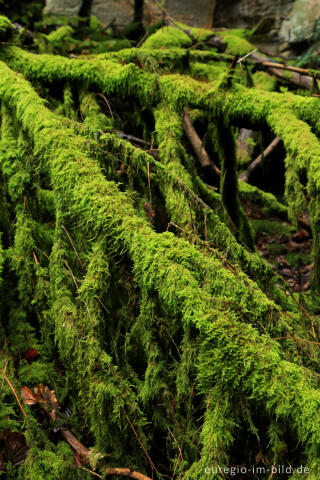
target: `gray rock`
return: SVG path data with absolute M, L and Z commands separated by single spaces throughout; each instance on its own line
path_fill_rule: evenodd
M 213 15 L 215 4 L 215 0 L 165 0 L 163 3 L 165 10 L 174 20 L 181 22 L 194 27 L 211 28 L 213 21 Z M 163 13 L 159 8 L 156 1 L 150 0 L 145 5 L 144 14 L 145 24 L 153 24 L 162 19 Z
M 217 28 L 223 27 L 230 28 L 245 28 L 250 29 L 255 28 L 255 35 L 254 42 L 257 47 L 263 49 L 268 55 L 276 55 L 279 51 L 279 32 L 282 23 L 292 10 L 293 0 L 230 0 L 226 2 L 225 0 L 216 0 L 216 7 L 214 13 L 214 20 L 213 25 Z
M 44 14 L 56 15 L 75 16 L 79 13 L 82 1 L 80 0 L 46 0 L 46 4 L 44 10 Z
M 282 24 L 279 34 L 280 40 L 284 43 L 293 44 L 311 40 L 310 38 L 314 33 L 317 25 L 319 25 L 320 17 L 320 0 L 295 0 L 292 10 L 288 18 Z M 320 36 L 320 31 L 318 34 L 318 39 Z
M 92 8 L 92 15 L 95 15 L 98 19 L 104 26 L 108 25 L 114 20 L 115 25 L 121 28 L 127 25 L 133 21 L 134 11 L 134 0 L 94 0 Z
M 263 17 L 272 17 L 276 23 L 284 20 L 291 10 L 293 4 L 293 0 L 273 0 L 269 1 L 263 0 L 230 0 L 226 2 L 225 0 L 217 0 L 214 15 L 214 27 L 241 28 L 251 28 L 256 27 Z

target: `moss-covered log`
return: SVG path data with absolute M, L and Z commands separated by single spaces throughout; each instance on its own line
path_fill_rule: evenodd
M 209 33 L 179 25 L 159 30 L 140 48 L 78 59 L 31 53 L 14 46 L 1 45 L 0 80 L 1 124 L 0 153 L 0 214 L 1 368 L 11 380 L 13 389 L 45 383 L 55 390 L 62 408 L 59 421 L 50 427 L 40 412 L 25 405 L 27 416 L 23 424 L 11 387 L 4 381 L 0 396 L 0 428 L 24 433 L 30 451 L 19 469 L 8 462 L 7 478 L 91 478 L 91 473 L 74 466 L 72 451 L 59 435 L 59 428 L 72 429 L 87 446 L 105 456 L 94 467 L 103 475 L 107 468 L 126 467 L 156 478 L 203 479 L 224 477 L 223 470 L 233 465 L 253 465 L 263 458 L 268 469 L 262 478 L 268 479 L 273 464 L 305 465 L 308 479 L 319 479 L 320 455 L 319 319 L 291 297 L 287 286 L 254 251 L 252 231 L 240 201 L 248 199 L 281 216 L 295 218 L 308 209 L 314 236 L 314 293 L 318 295 L 319 268 L 319 99 L 261 90 L 248 83 L 247 71 L 228 72 L 229 53 L 241 54 L 250 46 L 244 38 L 226 34 L 227 54 L 189 49 L 194 40 L 207 41 Z M 271 194 L 238 181 L 235 129 L 240 126 L 267 127 L 283 140 L 286 151 L 286 207 Z M 205 133 L 212 153 L 220 163 L 221 175 L 215 190 L 197 165 L 183 130 L 182 115 L 187 107 Z M 132 129 L 131 141 L 140 141 L 140 148 L 119 137 L 119 131 Z M 30 363 L 25 352 L 33 348 L 40 354 Z M 7 32 L 11 22 L 1 21 L 0 32 Z M 272 478 L 283 479 L 277 472 Z

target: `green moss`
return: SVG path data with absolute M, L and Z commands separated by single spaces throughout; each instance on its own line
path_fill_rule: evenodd
M 273 236 L 276 235 L 284 235 L 288 237 L 290 236 L 292 232 L 292 228 L 289 224 L 285 223 L 281 223 L 276 221 L 272 221 L 265 219 L 264 220 L 254 219 L 255 220 L 251 220 L 251 222 L 256 233 L 266 233 Z
M 225 51 L 226 54 L 237 55 L 243 56 L 249 53 L 255 49 L 253 45 L 246 40 L 245 30 L 229 30 L 223 31 L 219 31 L 219 36 L 221 36 L 226 43 L 227 47 Z
M 303 265 L 307 265 L 311 263 L 312 259 L 310 254 L 305 252 L 298 252 L 300 253 L 294 252 L 290 252 L 285 255 L 290 265 L 294 266 L 299 267 Z
M 60 27 L 56 30 L 47 35 L 39 33 L 37 38 L 35 40 L 35 45 L 38 47 L 39 53 L 58 53 L 63 54 L 67 52 L 68 46 L 70 44 L 74 31 L 72 27 L 68 25 Z
M 185 33 L 181 30 L 174 27 L 169 26 L 167 27 L 163 27 L 158 30 L 147 38 L 143 44 L 143 48 L 151 49 L 165 47 L 187 47 L 191 46 L 192 42 L 191 38 Z
M 164 75 L 146 72 L 135 64 L 121 65 L 123 58 L 139 61 L 138 54 L 130 50 L 119 55 L 72 60 L 48 55 L 33 55 L 14 48 L 3 48 L 1 57 L 36 83 L 59 81 L 65 86 L 64 107 L 70 118 L 63 118 L 46 108 L 46 103 L 23 77 L 0 62 L 0 95 L 2 106 L 1 165 L 16 223 L 5 255 L 14 272 L 5 271 L 6 291 L 13 290 L 5 301 L 10 321 L 0 327 L 13 342 L 11 349 L 17 358 L 27 347 L 37 346 L 37 333 L 51 358 L 57 358 L 62 378 L 54 378 L 60 398 L 70 397 L 74 404 L 74 417 L 80 438 L 93 443 L 105 453 L 113 452 L 105 462 L 115 467 L 121 463 L 147 473 L 150 468 L 137 438 L 152 455 L 158 437 L 164 442 L 166 458 L 181 478 L 206 478 L 204 467 L 216 462 L 228 466 L 230 452 L 243 444 L 243 431 L 250 430 L 263 438 L 268 458 L 277 458 L 286 440 L 298 445 L 291 454 L 313 466 L 313 475 L 316 479 L 320 439 L 319 389 L 316 373 L 319 369 L 318 346 L 275 339 L 288 336 L 313 340 L 309 319 L 303 316 L 294 301 L 274 285 L 281 282 L 257 255 L 248 253 L 221 220 L 221 202 L 242 236 L 245 225 L 236 190 L 286 214 L 286 207 L 254 187 L 238 185 L 232 124 L 240 121 L 269 126 L 284 139 L 287 150 L 287 184 L 303 183 L 302 173 L 311 166 L 313 175 L 318 174 L 316 138 L 302 119 L 315 122 L 317 108 L 314 100 L 279 94 L 248 89 L 235 83 L 227 90 L 178 74 Z M 180 114 L 189 106 L 202 110 L 217 126 L 217 143 L 223 169 L 221 196 L 198 179 L 185 148 Z M 154 115 L 159 161 L 110 132 L 100 135 L 105 120 L 91 91 L 137 105 Z M 58 478 L 69 478 L 73 473 L 68 445 L 41 437 L 32 412 L 25 428 L 31 448 L 29 459 L 19 471 L 20 478 Z M 140 213 L 141 200 L 134 188 L 138 185 L 142 198 L 151 191 L 165 199 L 167 212 L 183 231 L 157 233 L 146 216 Z M 11 377 L 32 382 L 39 378 L 46 382 L 57 369 L 46 369 L 46 356 L 29 365 L 22 361 L 19 365 L 17 378 L 10 362 Z M 317 178 L 307 177 L 314 231 L 319 230 Z M 79 90 L 84 124 L 72 120 L 74 107 L 71 87 Z M 162 58 L 181 67 L 187 52 L 177 50 Z M 2 420 L 11 414 L 9 389 Z M 259 411 L 259 426 L 255 427 L 252 418 Z M 297 140 L 298 132 L 306 133 L 306 138 Z M 285 433 L 274 425 L 285 424 Z M 207 58 L 202 53 L 192 58 Z M 290 196 L 291 209 L 296 200 Z M 141 52 L 149 62 L 148 52 Z
M 256 88 L 268 91 L 273 91 L 275 90 L 277 81 L 275 77 L 265 72 L 260 71 L 256 71 L 258 72 L 253 73 L 252 77 L 253 79 L 254 85 Z
M 280 218 L 287 219 L 288 217 L 288 208 L 284 204 L 280 203 L 274 195 L 268 192 L 265 192 L 258 188 L 240 180 L 239 183 L 239 196 L 242 201 L 248 200 L 261 205 L 262 212 L 266 213 L 279 216 Z
M 8 18 L 4 16 L 0 16 L 0 40 L 3 41 L 10 39 L 11 36 L 14 31 L 14 27 Z

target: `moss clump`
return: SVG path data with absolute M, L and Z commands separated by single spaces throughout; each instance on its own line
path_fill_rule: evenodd
M 145 40 L 143 48 L 151 49 L 165 47 L 187 47 L 191 46 L 192 42 L 191 38 L 187 34 L 181 30 L 174 27 L 169 26 L 167 27 L 163 27 L 158 30 Z
M 271 75 L 265 72 L 259 71 L 254 73 L 253 73 L 252 77 L 254 84 L 256 88 L 268 91 L 275 91 L 277 82 L 274 76 Z

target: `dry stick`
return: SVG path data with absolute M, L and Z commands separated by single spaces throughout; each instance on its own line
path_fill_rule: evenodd
M 99 96 L 103 99 L 107 106 L 110 114 L 111 118 L 114 119 L 113 113 L 109 102 L 107 98 L 101 93 L 96 94 Z
M 208 154 L 203 146 L 200 138 L 194 128 L 191 121 L 190 116 L 186 109 L 183 116 L 183 125 L 185 132 L 187 136 L 202 167 L 211 167 L 219 177 L 221 174 L 221 172 L 217 166 L 210 159 Z
M 258 49 L 255 49 L 253 50 L 241 58 L 237 60 L 238 65 L 239 64 L 248 57 L 254 54 L 257 50 Z
M 105 473 L 106 475 L 125 476 L 135 479 L 140 480 L 152 480 L 148 477 L 136 471 L 126 468 L 106 468 Z
M 312 328 L 313 334 L 313 336 L 316 340 L 316 335 L 313 321 L 309 314 L 306 311 L 302 306 L 299 301 L 295 298 L 293 294 L 291 294 L 291 295 L 293 299 L 296 303 L 303 314 L 310 320 Z
M 0 371 L 4 378 L 11 390 L 15 397 L 20 408 L 20 409 L 25 417 L 27 417 L 28 416 L 23 407 L 19 399 L 17 394 L 14 389 L 10 381 L 3 370 L 0 367 Z
M 83 269 L 83 265 L 82 263 L 79 255 L 69 234 L 64 225 L 63 224 L 61 225 L 67 236 L 71 244 L 73 249 L 80 264 Z
M 97 476 L 97 477 L 102 479 L 103 478 L 102 475 L 99 474 L 87 468 L 82 466 L 80 466 L 76 467 L 80 469 L 88 472 L 95 476 Z
M 85 463 L 89 464 L 92 456 L 93 452 L 85 447 L 75 436 L 71 431 L 67 430 L 60 430 L 61 434 L 63 437 L 79 455 Z M 105 468 L 105 475 L 120 475 L 125 476 L 139 480 L 151 480 L 150 478 L 136 471 L 134 471 L 128 468 Z M 103 477 L 96 473 L 83 467 L 78 467 L 88 471 L 94 475 L 103 478 Z M 102 454 L 98 453 L 94 457 L 99 458 Z
M 239 177 L 242 181 L 247 182 L 248 182 L 248 179 L 251 174 L 262 161 L 262 159 L 267 157 L 277 146 L 280 143 L 281 139 L 280 137 L 275 137 L 273 141 L 269 144 L 263 152 L 263 153 L 258 156 L 254 161 L 252 161 L 248 167 Z
M 291 71 L 300 74 L 308 76 L 312 76 L 311 72 L 309 70 L 297 67 L 291 66 L 286 65 L 278 63 L 265 61 L 262 61 L 262 65 L 263 65 L 268 68 L 273 68 L 278 69 Z M 314 76 L 317 78 L 320 78 L 320 72 L 315 72 Z
M 119 131 L 117 131 L 115 132 L 118 137 L 122 139 L 128 140 L 131 142 L 132 142 L 145 145 L 149 147 L 151 147 L 151 143 L 143 139 L 141 139 L 130 134 L 126 134 L 126 133 Z
M 182 451 L 174 435 L 173 434 L 169 428 L 169 432 L 173 438 L 177 445 L 179 451 L 179 455 L 177 461 L 176 461 L 172 476 L 171 480 L 174 480 L 175 473 L 179 463 L 180 458 L 181 458 L 181 462 L 183 462 L 183 456 Z
M 292 340 L 294 341 L 306 343 L 320 346 L 320 342 L 315 342 L 304 339 L 302 339 L 294 337 L 282 336 L 284 337 L 273 337 L 271 338 L 275 340 L 286 339 Z
M 90 459 L 92 455 L 92 451 L 91 451 L 81 443 L 71 431 L 62 429 L 61 428 L 60 432 L 62 436 L 76 452 L 81 458 L 84 462 L 89 464 L 90 463 Z M 101 456 L 101 454 L 97 454 L 97 455 Z
M 125 410 L 123 410 L 125 416 L 133 432 L 137 439 L 145 454 L 148 459 L 151 466 L 155 471 L 157 474 L 159 473 L 149 455 L 147 451 L 139 437 L 127 414 Z
M 313 78 L 309 76 L 305 75 L 297 74 L 299 73 L 292 72 L 290 77 L 287 77 L 280 69 L 274 68 L 269 67 L 268 69 L 270 73 L 271 73 L 278 77 L 286 81 L 309 90 L 312 90 L 313 86 Z
M 74 275 L 71 269 L 68 264 L 64 259 L 63 261 L 64 263 L 68 269 L 72 278 L 77 289 L 78 291 L 79 289 L 78 284 Z

